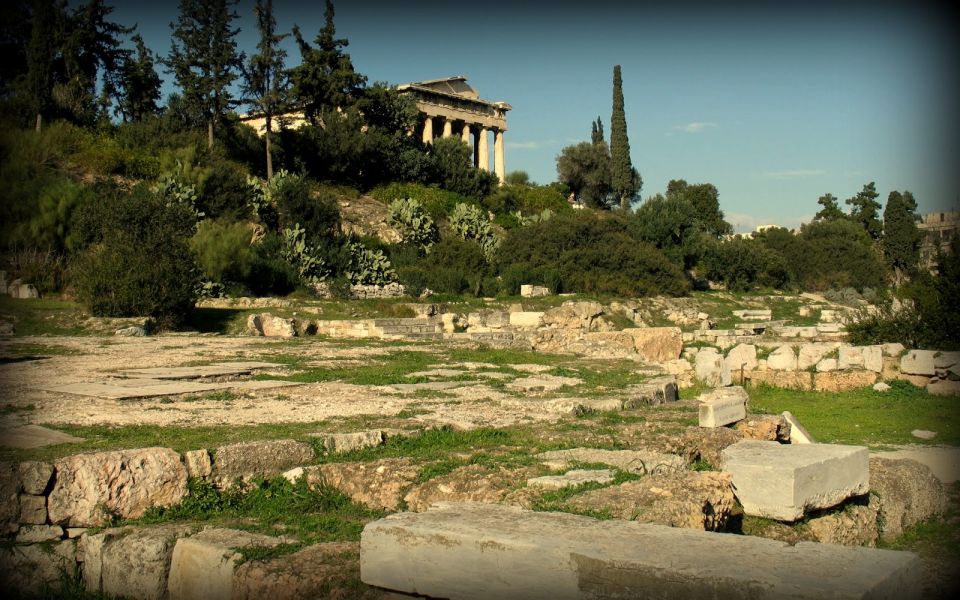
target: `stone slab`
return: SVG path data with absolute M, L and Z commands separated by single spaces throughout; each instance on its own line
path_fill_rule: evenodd
M 781 414 L 790 426 L 791 431 L 789 440 L 791 444 L 812 444 L 816 442 L 814 438 L 800 423 L 792 413 L 788 411 L 785 411 Z
M 77 383 L 51 386 L 42 386 L 38 388 L 46 391 L 119 400 L 196 393 L 227 389 L 251 390 L 268 389 L 301 385 L 300 383 L 278 380 L 237 381 L 229 382 L 210 382 L 150 379 L 119 379 L 106 382 Z
M 618 520 L 601 521 L 577 515 L 533 511 L 493 505 L 443 503 L 425 513 L 398 513 L 366 525 L 361 537 L 361 580 L 370 585 L 420 596 L 466 600 L 491 598 L 537 600 L 644 598 L 818 599 L 823 598 L 920 598 L 923 577 L 920 559 L 913 553 L 803 542 L 790 546 L 782 542 L 750 536 L 724 534 Z
M 257 369 L 276 368 L 283 366 L 275 363 L 249 361 L 243 362 L 215 363 L 208 365 L 181 367 L 159 367 L 132 369 L 126 369 L 120 372 L 120 376 L 145 377 L 153 379 L 188 379 L 195 378 L 246 375 Z
M 698 398 L 699 402 L 698 413 L 700 427 L 712 428 L 721 427 L 741 420 L 747 417 L 745 406 L 748 399 L 746 391 L 740 385 L 727 388 L 720 388 L 703 394 Z
M 0 446 L 15 448 L 29 449 L 61 444 L 81 442 L 85 440 L 65 433 L 37 425 L 31 424 L 17 427 L 0 429 Z
M 388 392 L 405 393 L 415 393 L 419 391 L 443 391 L 465 386 L 470 385 L 475 382 L 461 381 L 434 381 L 430 382 L 405 384 L 392 384 L 378 388 Z
M 732 475 L 735 492 L 744 509 L 745 514 L 785 521 L 794 521 L 803 517 L 806 511 L 832 507 L 851 497 L 869 493 L 869 455 L 866 447 L 826 444 L 785 445 L 768 441 L 743 440 L 726 448 L 721 453 L 722 470 Z
M 527 480 L 528 487 L 535 487 L 550 490 L 557 490 L 584 484 L 587 483 L 597 483 L 604 484 L 613 482 L 615 473 L 612 469 L 596 469 L 592 470 L 584 469 L 579 470 L 571 470 L 561 475 L 536 477 Z
M 552 468 L 563 469 L 572 462 L 585 463 L 597 463 L 612 466 L 625 471 L 638 474 L 645 474 L 675 471 L 684 469 L 687 465 L 680 456 L 652 451 L 638 450 L 608 450 L 589 448 L 575 448 L 571 449 L 550 451 L 538 454 L 537 458 L 544 464 Z

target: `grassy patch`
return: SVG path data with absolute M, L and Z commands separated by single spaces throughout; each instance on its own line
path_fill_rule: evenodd
M 611 517 L 608 511 L 591 509 L 585 510 L 568 506 L 567 501 L 577 495 L 594 490 L 617 485 L 630 481 L 638 480 L 642 476 L 621 470 L 617 470 L 611 483 L 602 484 L 595 482 L 590 482 L 557 490 L 546 491 L 533 501 L 532 510 L 554 512 L 570 512 L 576 514 L 582 514 L 593 517 L 609 519 Z M 573 468 L 583 468 L 583 466 L 577 466 Z
M 950 501 L 947 511 L 944 515 L 932 518 L 905 530 L 902 536 L 892 542 L 881 542 L 879 546 L 899 550 L 906 550 L 915 552 L 926 557 L 949 558 L 956 564 L 960 564 L 960 482 L 954 482 L 950 491 Z
M 89 333 L 83 326 L 83 322 L 87 316 L 81 306 L 74 302 L 50 299 L 15 299 L 4 296 L 0 298 L 0 314 L 12 316 L 15 323 L 16 336 L 62 335 L 67 336 L 85 335 Z
M 400 350 L 375 359 L 371 358 L 366 364 L 346 367 L 303 367 L 300 357 L 268 357 L 282 364 L 287 364 L 294 368 L 301 368 L 300 372 L 285 376 L 263 375 L 254 378 L 259 379 L 279 379 L 304 383 L 313 383 L 329 381 L 339 381 L 359 385 L 385 385 L 397 383 L 421 383 L 429 380 L 424 377 L 408 377 L 409 373 L 426 369 L 437 361 L 436 356 L 428 352 Z
M 17 414 L 27 412 L 32 412 L 37 408 L 32 404 L 20 406 L 7 403 L 3 405 L 0 409 L 0 415 L 4 415 Z
M 960 445 L 960 420 L 958 416 L 956 398 L 934 396 L 906 382 L 893 381 L 888 392 L 878 392 L 869 388 L 840 392 L 808 392 L 761 386 L 750 390 L 750 405 L 753 411 L 776 414 L 788 409 L 818 441 L 828 443 L 860 444 L 874 447 L 907 443 Z M 911 431 L 916 429 L 931 430 L 938 434 L 933 440 L 925 441 L 912 436 Z

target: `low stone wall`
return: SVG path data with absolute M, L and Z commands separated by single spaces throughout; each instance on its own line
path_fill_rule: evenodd
M 351 285 L 350 290 L 351 298 L 356 299 L 377 299 L 398 298 L 406 295 L 406 289 L 402 284 L 396 283 L 391 283 L 384 285 Z M 332 296 L 329 289 L 329 285 L 324 281 L 315 285 L 314 289 L 318 296 L 322 298 L 331 298 Z

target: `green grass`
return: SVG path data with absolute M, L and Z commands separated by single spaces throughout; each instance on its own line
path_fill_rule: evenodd
M 12 316 L 15 323 L 15 333 L 16 337 L 29 336 L 53 335 L 62 336 L 77 336 L 90 334 L 81 324 L 87 316 L 81 306 L 74 302 L 50 299 L 14 299 L 4 296 L 0 296 L 0 314 Z
M 893 381 L 888 392 L 877 392 L 869 388 L 835 393 L 827 392 L 808 392 L 761 386 L 750 390 L 750 408 L 757 412 L 778 413 L 789 410 L 819 442 L 830 443 L 857 444 L 878 447 L 899 444 L 935 444 L 960 445 L 960 414 L 956 398 L 934 396 L 906 382 Z M 911 431 L 917 429 L 934 431 L 938 434 L 933 440 L 925 441 L 912 436 Z

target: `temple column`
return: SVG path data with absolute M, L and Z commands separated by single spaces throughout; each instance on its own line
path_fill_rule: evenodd
M 423 143 L 428 144 L 432 144 L 433 140 L 433 117 L 427 116 L 425 120 L 422 139 Z
M 471 136 L 470 126 L 468 123 L 464 123 L 461 134 L 461 138 L 463 142 L 469 145 L 470 143 L 470 134 Z
M 488 133 L 488 129 L 485 127 L 480 127 L 479 132 L 478 150 L 479 154 L 479 159 L 477 167 L 484 170 L 489 171 L 489 164 Z
M 495 172 L 502 186 L 505 181 L 505 159 L 504 136 L 504 132 L 498 128 L 495 132 L 494 165 Z
M 445 118 L 443 124 L 442 137 L 445 138 L 452 136 L 452 122 L 449 118 Z

